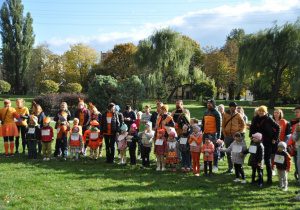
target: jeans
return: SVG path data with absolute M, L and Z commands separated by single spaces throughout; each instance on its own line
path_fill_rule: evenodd
M 56 146 L 54 154 L 54 157 L 57 157 L 59 153 L 59 151 L 60 149 L 62 153 L 62 157 L 65 158 L 67 157 L 68 146 L 67 145 L 67 139 L 65 138 L 61 139 L 56 139 Z
M 37 144 L 37 140 L 29 140 L 28 143 L 28 154 L 29 158 L 37 158 L 37 150 L 36 146 Z
M 191 165 L 191 153 L 189 152 L 181 152 L 182 159 L 181 160 L 181 166 L 182 168 L 186 168 L 190 169 Z

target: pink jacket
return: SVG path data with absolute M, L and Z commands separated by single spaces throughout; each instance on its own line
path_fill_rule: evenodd
M 214 146 L 212 142 L 211 142 L 208 144 L 204 143 L 201 149 L 202 154 L 203 152 L 203 160 L 206 161 L 213 161 Z M 207 156 L 206 154 L 208 153 L 209 155 Z M 207 151 L 204 150 L 208 149 L 207 150 Z
M 167 142 L 166 138 L 162 139 L 164 140 L 163 145 L 155 145 L 154 150 L 154 154 L 161 155 L 166 154 L 167 152 Z M 156 140 L 153 142 L 156 142 L 157 138 Z

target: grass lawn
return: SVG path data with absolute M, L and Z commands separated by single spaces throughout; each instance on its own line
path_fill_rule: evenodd
M 278 177 L 274 177 L 272 186 L 265 185 L 261 188 L 249 184 L 251 180 L 251 169 L 248 165 L 248 155 L 244 167 L 248 184 L 233 183 L 234 174 L 222 174 L 227 168 L 227 160 L 219 162 L 219 172 L 215 173 L 213 178 L 204 178 L 202 172 L 199 178 L 191 174 L 181 174 L 181 172 L 155 171 L 156 163 L 151 163 L 151 169 L 143 169 L 114 164 L 105 164 L 105 155 L 96 162 L 89 162 L 89 157 L 81 157 L 80 162 L 72 162 L 59 160 L 52 160 L 45 162 L 41 160 L 29 160 L 21 154 L 8 158 L 1 156 L 4 152 L 3 145 L 0 145 L 0 178 L 0 209 L 119 209 L 245 209 L 300 209 L 300 203 L 293 200 L 294 192 L 299 189 L 299 184 L 294 177 L 294 163 L 289 176 L 289 192 L 277 191 Z M 195 101 L 184 101 L 184 106 L 191 110 L 191 116 L 201 119 L 205 108 Z M 292 108 L 283 108 L 288 120 L 293 118 Z M 249 118 L 253 115 L 253 107 L 243 106 Z M 154 106 L 156 100 L 144 102 Z M 176 105 L 170 105 L 170 110 L 174 109 Z M 33 98 L 27 98 L 30 105 Z M 54 153 L 54 141 L 51 147 Z M 266 173 L 264 169 L 264 178 L 266 181 Z M 247 137 L 247 145 L 249 145 L 249 138 Z M 154 159 L 153 152 L 150 157 Z

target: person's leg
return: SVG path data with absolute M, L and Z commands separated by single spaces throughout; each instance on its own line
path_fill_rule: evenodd
M 215 147 L 214 156 L 213 164 L 217 169 L 218 167 L 218 157 L 219 159 L 218 154 L 219 153 L 218 148 Z M 211 135 L 212 137 L 212 141 L 215 141 L 217 136 L 217 134 L 215 133 Z
M 12 156 L 14 152 L 14 145 L 15 147 L 14 140 L 14 136 L 10 136 L 9 138 L 10 144 L 10 150 Z
M 44 142 L 42 142 L 43 146 L 42 147 L 42 153 L 44 158 L 46 158 L 46 143 Z
M 99 148 L 99 157 L 102 157 L 103 149 L 103 143 L 102 143 Z
M 195 155 L 196 165 L 196 169 L 197 167 L 196 173 L 200 173 L 200 153 L 196 153 Z
M 209 161 L 209 173 L 211 176 L 212 172 L 212 161 Z
M 38 143 L 38 154 L 40 155 L 42 151 L 42 144 L 40 140 Z
M 243 168 L 242 164 L 241 166 L 240 164 L 239 169 L 241 176 L 242 179 L 245 180 L 245 176 Z
M 108 135 L 104 135 L 105 144 L 106 154 L 106 162 L 110 162 L 110 158 L 109 151 L 110 151 L 109 144 L 109 136 Z
M 256 183 L 255 182 L 256 171 L 256 167 L 252 166 L 252 184 Z
M 150 167 L 150 157 L 151 147 L 147 147 L 146 150 L 146 163 L 147 167 Z
M 29 159 L 33 158 L 33 141 L 35 140 L 29 140 L 28 143 L 28 157 Z
M 160 169 L 161 165 L 161 155 L 156 154 L 157 162 L 157 169 Z
M 288 179 L 287 175 L 288 177 L 288 172 L 286 171 L 282 171 L 284 172 L 283 179 L 283 186 L 286 190 L 288 186 Z
M 239 171 L 238 164 L 234 164 L 235 175 L 238 180 L 239 177 Z
M 115 156 L 114 158 L 115 152 L 115 145 L 116 135 L 111 135 L 110 138 L 110 143 L 109 141 L 110 147 L 110 161 L 113 162 L 114 162 L 114 160 Z
M 296 169 L 298 173 L 298 181 L 300 184 L 300 150 L 298 155 L 298 150 L 296 153 Z
M 281 187 L 279 188 L 283 187 L 283 180 L 284 176 L 283 178 L 284 174 L 282 172 L 284 171 L 281 171 L 277 170 L 278 176 L 278 187 Z
M 271 162 L 272 147 L 270 145 L 266 145 L 264 149 L 265 153 L 264 154 L 264 161 L 266 166 L 267 176 L 268 179 L 267 180 L 268 184 L 272 184 L 272 177 Z
M 259 178 L 259 184 L 262 184 L 263 182 L 263 169 L 262 169 L 259 167 L 257 167 Z
M 204 161 L 204 174 L 207 175 L 207 173 L 208 161 Z
M 191 153 L 193 164 L 193 173 L 196 174 L 197 173 L 196 162 L 196 153 L 192 152 Z
M 132 165 L 136 165 L 136 146 L 135 145 L 129 148 L 133 151 L 132 152 L 130 157 L 131 163 Z
M 182 170 L 185 170 L 185 168 L 187 161 L 187 153 L 183 152 L 181 152 L 181 166 Z
M 8 155 L 8 147 L 9 149 L 8 141 L 8 137 L 3 137 L 4 139 L 4 145 L 5 151 L 5 155 Z
M 60 139 L 56 139 L 55 144 L 55 148 L 54 157 L 57 157 L 59 153 L 60 143 Z
M 226 152 L 228 165 L 228 171 L 231 171 L 233 169 L 233 165 L 231 157 L 231 152 Z M 231 145 L 234 140 L 233 136 L 229 136 L 225 137 L 224 142 L 227 149 L 230 145 Z
M 20 135 L 19 136 L 15 137 L 15 143 L 16 149 L 16 153 L 18 153 L 20 139 Z M 21 133 L 20 130 L 21 130 L 21 126 L 17 126 L 17 131 L 18 129 L 19 135 Z
M 26 126 L 20 126 L 21 128 L 20 127 L 21 131 L 22 143 L 23 153 L 24 153 L 26 148 L 27 142 L 26 137 L 25 139 L 26 130 Z M 20 132 L 19 133 L 20 135 Z
M 145 156 L 146 150 L 145 152 L 145 148 L 142 144 L 141 151 L 142 165 L 143 166 L 145 166 L 145 160 L 146 154 Z

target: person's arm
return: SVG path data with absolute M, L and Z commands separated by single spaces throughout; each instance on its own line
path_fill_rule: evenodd
M 86 116 L 87 114 L 87 118 L 86 122 L 84 126 L 89 126 L 90 120 L 90 113 L 88 109 L 85 111 L 87 111 Z
M 71 114 L 69 110 L 67 110 L 68 117 L 67 115 L 67 121 L 70 121 L 71 119 Z
M 245 131 L 246 125 L 246 124 L 241 114 L 238 114 L 239 120 L 239 128 L 240 128 L 239 132 L 242 133 Z
M 197 145 L 201 145 L 202 141 L 202 139 L 203 135 L 200 135 L 198 139 L 194 137 L 193 138 L 193 139 L 196 143 Z
M 272 137 L 272 140 L 274 140 L 278 141 L 280 132 L 281 132 L 281 128 L 279 124 L 272 118 L 271 117 L 269 118 L 271 123 L 273 129 L 274 127 L 275 131 Z
M 271 165 L 272 170 L 274 170 L 275 166 L 276 165 L 274 161 L 275 157 L 275 154 L 272 160 Z
M 58 116 L 60 113 L 60 111 L 58 111 L 55 115 L 53 119 L 53 120 L 57 122 L 59 118 Z
M 287 171 L 288 173 L 291 169 L 292 162 L 291 157 L 288 153 L 286 156 L 287 160 L 286 159 L 287 163 Z
M 216 116 L 216 120 L 217 134 L 217 139 L 220 139 L 221 137 L 221 131 L 222 121 L 222 117 L 220 113 L 221 112 L 215 111 L 217 112 Z
M 289 121 L 287 121 L 287 123 L 285 131 L 285 136 L 286 136 L 290 134 L 291 134 L 291 125 Z
M 175 127 L 175 123 L 172 117 L 171 120 L 167 123 L 164 125 L 171 127 Z
M 54 134 L 52 126 L 50 129 L 50 135 L 52 140 L 50 141 L 53 142 L 54 138 Z

